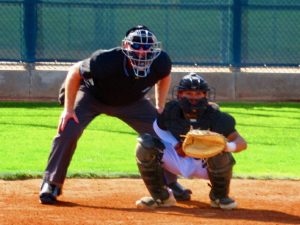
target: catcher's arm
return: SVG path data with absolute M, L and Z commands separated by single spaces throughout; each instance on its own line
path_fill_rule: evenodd
M 178 102 L 174 101 L 169 101 L 165 106 L 163 113 L 159 114 L 157 120 L 157 124 L 160 129 L 166 130 L 170 132 L 177 140 L 178 141 L 182 141 L 182 139 L 181 135 L 183 135 L 187 133 L 190 129 L 191 128 L 189 120 L 186 119 L 183 114 L 182 110 L 179 105 Z
M 247 148 L 247 144 L 243 137 L 236 131 L 227 136 L 228 143 L 227 141 L 227 143 L 224 150 L 226 152 L 236 152 L 234 153 L 240 152 L 246 149 Z
M 172 134 L 170 131 L 161 129 L 158 125 L 156 120 L 153 124 L 153 128 L 155 132 L 159 137 L 161 139 L 166 142 L 170 143 L 172 145 L 179 156 L 184 157 L 186 156 L 182 149 L 182 142 L 177 140 Z

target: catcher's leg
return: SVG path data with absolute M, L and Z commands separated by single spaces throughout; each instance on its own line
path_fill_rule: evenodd
M 161 161 L 163 154 L 164 146 L 162 142 L 158 138 L 154 137 L 149 134 L 143 134 L 138 138 L 138 142 L 136 150 L 136 158 L 138 167 L 142 178 L 146 186 L 152 197 L 146 197 L 141 199 L 136 202 L 137 208 L 145 208 L 166 207 L 175 205 L 176 201 L 171 190 L 168 190 L 164 183 L 164 176 L 163 169 L 161 165 Z
M 177 175 L 174 174 L 166 170 L 164 171 L 165 181 L 166 183 L 169 188 L 171 188 L 172 191 L 176 200 L 179 201 L 189 201 L 191 198 L 192 191 L 189 189 L 184 188 L 182 185 L 177 182 Z
M 209 196 L 211 200 L 211 207 L 219 207 L 223 209 L 232 209 L 237 207 L 237 203 L 232 199 L 227 195 L 229 195 L 230 183 L 232 176 L 232 169 L 235 161 L 231 153 L 223 152 L 207 160 L 208 171 L 208 175 L 211 183 L 211 190 Z

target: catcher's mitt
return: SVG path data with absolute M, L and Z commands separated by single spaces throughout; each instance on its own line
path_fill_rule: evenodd
M 222 135 L 217 133 L 206 130 L 191 130 L 185 135 L 184 136 L 185 138 L 182 147 L 184 153 L 188 156 L 195 158 L 209 158 L 214 156 L 218 154 L 224 150 L 227 142 L 226 138 Z

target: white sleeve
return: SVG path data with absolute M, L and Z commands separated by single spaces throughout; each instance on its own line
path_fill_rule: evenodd
M 155 132 L 159 137 L 160 138 L 164 141 L 162 142 L 167 142 L 171 144 L 174 148 L 178 142 L 178 140 L 172 135 L 170 131 L 163 130 L 159 128 L 157 124 L 157 120 L 155 120 L 153 124 L 153 128 Z

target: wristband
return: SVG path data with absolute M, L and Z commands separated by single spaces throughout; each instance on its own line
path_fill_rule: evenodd
M 229 152 L 235 152 L 237 148 L 237 146 L 235 142 L 227 142 L 227 147 L 226 151 Z

